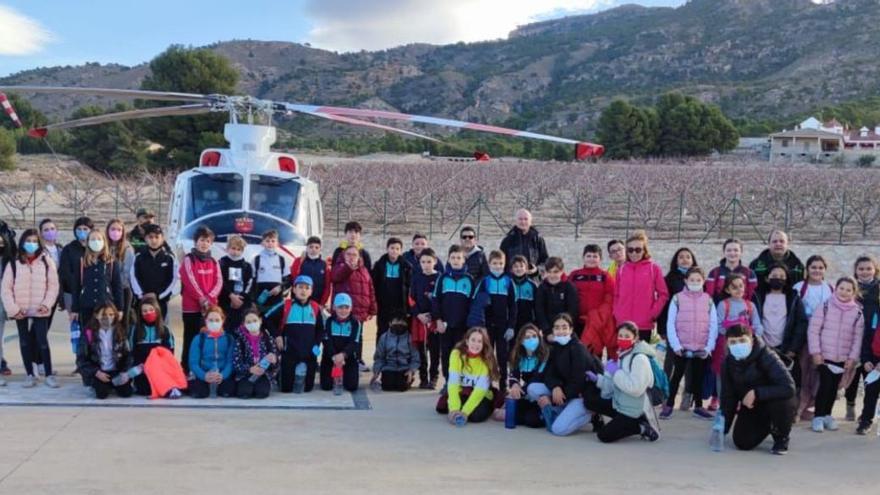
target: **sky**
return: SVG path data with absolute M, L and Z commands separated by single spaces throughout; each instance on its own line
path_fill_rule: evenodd
M 250 39 L 310 43 L 315 47 L 340 51 L 375 50 L 416 42 L 439 44 L 487 40 L 503 38 L 518 25 L 570 15 L 594 12 L 627 3 L 635 3 L 647 6 L 679 6 L 685 0 L 285 0 L 174 0 L 127 1 L 111 0 L 72 1 L 68 0 L 0 0 L 0 76 L 38 67 L 82 64 L 86 62 L 115 63 L 134 65 L 148 61 L 172 44 L 199 46 L 232 39 Z

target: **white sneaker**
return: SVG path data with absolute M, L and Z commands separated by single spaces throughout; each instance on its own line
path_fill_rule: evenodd
M 823 432 L 824 430 L 824 422 L 823 417 L 814 417 L 812 421 L 812 430 L 815 432 Z
M 59 382 L 57 380 L 56 376 L 52 375 L 51 375 L 47 377 L 45 381 L 45 385 L 51 388 L 59 388 L 60 386 Z
M 5 379 L 1 377 L 0 378 L 0 387 L 8 385 Z
M 37 381 L 36 377 L 32 375 L 27 375 L 24 380 L 22 384 L 23 389 L 24 388 L 32 388 L 36 385 Z
M 825 429 L 830 431 L 834 431 L 838 430 L 838 426 L 835 420 L 832 416 L 828 415 L 830 416 L 825 416 L 823 419 L 824 427 Z
M 41 376 L 41 377 L 45 376 L 45 368 L 43 364 L 39 364 L 35 367 L 37 367 L 37 375 Z

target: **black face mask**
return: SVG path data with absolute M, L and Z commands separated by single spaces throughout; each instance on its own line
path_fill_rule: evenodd
M 390 326 L 390 331 L 396 335 L 401 335 L 405 333 L 408 329 L 408 327 L 404 324 L 396 324 Z
M 775 279 L 769 279 L 768 282 L 768 286 L 769 286 L 771 290 L 780 290 L 784 288 L 786 284 L 786 280 L 779 279 L 773 278 Z

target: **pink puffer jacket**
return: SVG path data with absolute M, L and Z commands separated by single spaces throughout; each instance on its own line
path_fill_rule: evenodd
M 843 362 L 849 359 L 855 361 L 859 360 L 864 327 L 861 305 L 854 301 L 847 303 L 842 302 L 834 295 L 823 307 L 816 308 L 810 320 L 808 332 L 808 346 L 810 355 L 821 354 L 826 361 Z
M 14 262 L 16 266 L 15 275 L 13 275 L 12 263 L 7 264 L 0 283 L 3 305 L 10 318 L 22 311 L 35 315 L 40 306 L 50 308 L 56 303 L 59 287 L 59 282 L 56 265 L 51 257 L 42 254 L 29 262 L 23 263 L 17 258 Z
M 617 270 L 613 309 L 613 314 L 618 325 L 625 321 L 633 321 L 640 330 L 653 329 L 657 318 L 660 314 L 670 296 L 661 268 L 650 259 L 644 259 L 637 262 L 627 262 Z

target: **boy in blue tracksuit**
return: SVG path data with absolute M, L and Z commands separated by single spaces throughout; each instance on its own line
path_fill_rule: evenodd
M 473 301 L 467 322 L 468 327 L 479 326 L 486 327 L 496 354 L 500 373 L 502 377 L 507 377 L 508 343 L 514 338 L 517 315 L 517 303 L 513 280 L 505 272 L 506 262 L 504 252 L 493 250 L 489 256 L 490 273 L 481 279 L 474 292 Z M 503 392 L 506 388 L 506 380 L 502 379 L 499 384 Z
M 352 299 L 347 293 L 340 293 L 335 295 L 333 302 L 333 310 L 330 316 L 326 321 L 324 326 L 325 330 L 320 371 L 320 385 L 322 390 L 330 390 L 334 388 L 333 368 L 342 368 L 342 384 L 344 389 L 350 392 L 356 391 L 359 383 L 359 370 L 358 361 L 362 335 L 362 324 L 352 314 Z
M 294 280 L 293 298 L 284 301 L 280 321 L 279 329 L 276 333 L 276 346 L 281 352 L 280 384 L 282 393 L 309 392 L 313 389 L 317 367 L 317 357 L 320 353 L 320 346 L 323 335 L 323 320 L 320 306 L 310 298 L 313 284 L 310 277 L 301 275 Z M 277 305 L 266 316 L 278 309 Z
M 419 353 L 420 361 L 419 374 L 420 380 L 419 389 L 435 390 L 439 375 L 440 363 L 440 335 L 436 331 L 436 323 L 432 317 L 433 296 L 440 273 L 437 268 L 438 261 L 435 252 L 430 248 L 424 248 L 421 252 L 418 259 L 418 270 L 414 269 L 412 282 L 409 295 L 410 303 L 411 327 L 412 339 Z M 430 366 L 427 360 L 430 356 Z
M 515 328 L 517 332 L 526 324 L 536 322 L 535 307 L 535 297 L 537 290 L 537 285 L 528 274 L 528 261 L 523 255 L 518 255 L 513 258 L 511 265 L 511 278 L 513 281 L 516 297 L 517 307 L 517 316 Z
M 462 339 L 467 329 L 467 319 L 470 309 L 475 283 L 465 268 L 464 250 L 458 245 L 453 245 L 449 247 L 448 262 L 445 272 L 438 279 L 436 283 L 432 306 L 432 317 L 437 326 L 437 331 L 441 336 L 441 361 L 443 374 L 447 381 L 449 377 L 449 359 L 454 346 Z

